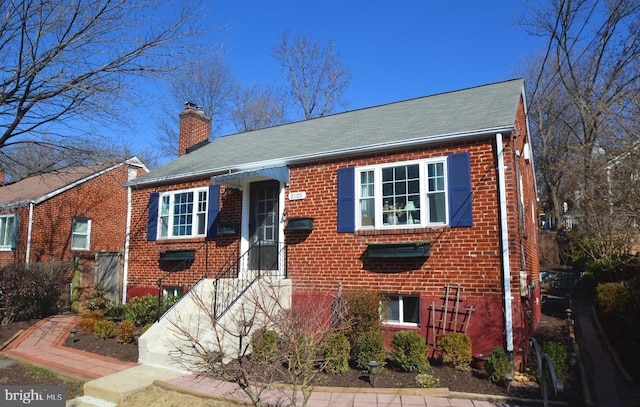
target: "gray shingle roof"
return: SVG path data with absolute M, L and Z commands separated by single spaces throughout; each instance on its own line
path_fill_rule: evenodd
M 337 114 L 325 117 L 220 137 L 204 147 L 176 159 L 133 181 L 132 185 L 167 183 L 196 179 L 231 171 L 257 169 L 277 165 L 283 165 L 367 151 L 383 150 L 412 144 L 463 138 L 469 136 L 513 129 L 518 105 L 524 86 L 522 78 L 507 81 Z

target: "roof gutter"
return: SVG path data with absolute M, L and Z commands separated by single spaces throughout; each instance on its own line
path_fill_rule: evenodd
M 162 177 L 152 178 L 144 180 L 133 180 L 124 186 L 148 186 L 189 181 L 224 173 L 267 168 L 278 166 L 297 164 L 331 158 L 346 156 L 361 155 L 376 152 L 412 147 L 419 145 L 438 144 L 438 143 L 462 140 L 504 132 L 509 133 L 515 129 L 514 124 L 495 128 L 482 129 L 466 132 L 445 134 L 434 136 L 423 137 L 406 140 L 374 144 L 366 146 L 361 146 L 310 154 L 304 154 L 296 156 L 285 157 L 257 162 L 243 163 L 233 166 L 228 166 Z
M 506 349 L 510 357 L 513 366 L 513 324 L 512 307 L 511 278 L 509 248 L 508 234 L 507 209 L 505 172 L 503 140 L 501 133 L 497 133 L 496 137 L 498 168 L 498 179 L 500 215 L 500 228 L 501 240 L 502 258 L 503 288 Z
M 25 259 L 25 263 L 28 267 L 30 260 L 30 255 L 32 238 L 33 220 L 34 204 L 32 201 L 29 205 L 29 218 L 28 223 L 27 242 Z

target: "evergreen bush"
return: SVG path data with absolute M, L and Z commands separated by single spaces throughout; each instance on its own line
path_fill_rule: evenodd
M 94 329 L 94 336 L 98 339 L 104 340 L 106 339 L 115 337 L 117 332 L 117 326 L 115 322 L 110 320 L 103 319 L 96 322 Z
M 505 378 L 505 374 L 511 374 L 512 372 L 510 360 L 506 352 L 501 347 L 496 347 L 487 358 L 485 364 L 486 373 L 491 381 L 497 384 L 504 384 L 506 380 Z
M 327 334 L 323 341 L 322 346 L 323 357 L 325 358 L 325 370 L 328 372 L 341 374 L 347 372 L 349 369 L 350 352 L 351 348 L 348 339 L 344 334 L 338 333 Z
M 439 347 L 443 362 L 453 365 L 456 369 L 467 370 L 470 366 L 472 359 L 472 343 L 469 336 L 460 332 L 448 332 L 440 336 Z
M 345 301 L 347 309 L 349 323 L 349 327 L 346 332 L 346 335 L 349 340 L 351 345 L 354 346 L 363 333 L 380 331 L 381 325 L 381 317 L 380 313 L 381 309 L 386 310 L 385 303 L 387 299 L 376 291 L 360 289 L 345 294 Z
M 252 335 L 250 343 L 252 353 L 251 355 L 252 359 L 259 363 L 273 363 L 277 356 L 278 352 L 279 336 L 274 330 L 259 330 Z
M 356 363 L 357 367 L 364 370 L 368 370 L 368 363 L 371 361 L 377 361 L 379 370 L 383 368 L 385 364 L 385 355 L 384 342 L 381 333 L 376 331 L 363 332 L 356 342 Z
M 130 320 L 124 320 L 119 323 L 117 328 L 116 339 L 118 343 L 132 343 L 134 339 L 135 324 Z
M 416 375 L 415 379 L 417 387 L 422 388 L 433 388 L 439 386 L 440 382 L 438 378 L 432 376 L 432 375 L 424 373 L 423 373 Z
M 401 331 L 395 333 L 392 338 L 391 343 L 393 348 L 392 359 L 405 371 L 412 372 L 416 371 L 420 373 L 425 373 L 429 371 L 430 365 L 427 356 L 428 347 L 425 340 L 418 332 L 412 331 Z

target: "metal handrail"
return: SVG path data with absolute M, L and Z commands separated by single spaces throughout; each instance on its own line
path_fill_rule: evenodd
M 548 407 L 549 403 L 548 396 L 547 382 L 544 373 L 543 359 L 536 339 L 531 337 L 531 341 L 535 350 L 539 374 L 540 374 L 541 388 L 544 406 Z M 544 360 L 549 371 L 554 389 L 556 395 L 564 392 L 564 385 L 562 380 L 558 379 L 555 370 L 551 357 L 547 354 L 544 354 Z
M 249 269 L 249 260 L 251 255 L 258 251 L 258 259 L 261 259 L 260 252 L 263 246 L 264 241 L 255 241 L 252 246 L 227 268 L 217 275 L 213 283 L 215 292 L 214 317 L 218 319 L 231 308 L 231 307 L 254 283 L 268 272 L 273 273 L 279 273 L 281 264 L 285 278 L 287 274 L 287 245 L 279 242 L 275 244 L 278 246 L 276 259 L 274 263 L 264 265 L 259 261 L 256 268 Z M 246 274 L 245 278 L 239 279 L 239 271 L 244 268 Z

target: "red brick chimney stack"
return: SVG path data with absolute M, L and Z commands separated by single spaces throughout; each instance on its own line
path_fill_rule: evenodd
M 178 155 L 181 156 L 187 153 L 187 149 L 195 145 L 209 140 L 211 119 L 205 116 L 201 108 L 190 102 L 185 102 L 185 110 L 179 115 L 180 119 L 180 134 Z
M 4 184 L 5 173 L 4 168 L 0 167 L 0 185 Z

